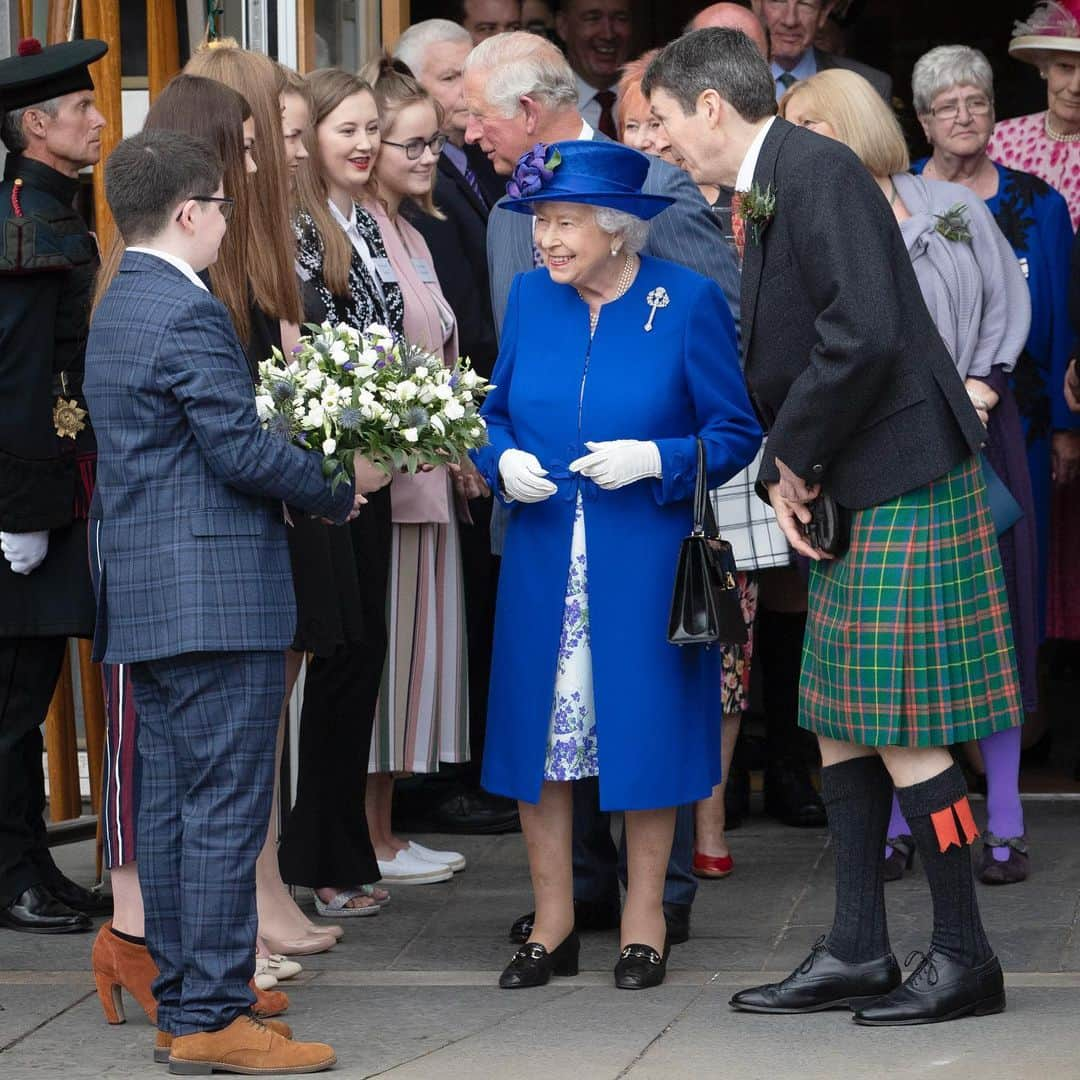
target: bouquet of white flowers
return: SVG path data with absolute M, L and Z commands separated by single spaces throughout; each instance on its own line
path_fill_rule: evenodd
M 464 453 L 487 443 L 487 432 L 478 408 L 491 385 L 474 371 L 466 358 L 450 370 L 440 357 L 407 342 L 394 340 L 388 329 L 374 324 L 361 333 L 344 324 L 335 325 L 307 325 L 308 332 L 287 357 L 275 347 L 272 357 L 259 364 L 260 381 L 255 402 L 260 419 L 269 431 L 324 455 L 324 472 L 338 482 L 351 473 L 353 452 L 359 450 L 372 462 L 413 473 L 422 464 L 438 465 L 459 461 Z

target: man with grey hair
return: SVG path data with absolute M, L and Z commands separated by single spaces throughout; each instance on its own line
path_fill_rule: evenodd
M 575 74 L 556 46 L 532 33 L 499 35 L 474 48 L 465 65 L 464 88 L 468 119 L 466 139 L 480 147 L 501 175 L 510 176 L 520 156 L 538 142 L 606 138 L 581 118 Z M 675 203 L 651 223 L 645 253 L 684 265 L 714 280 L 723 289 L 737 322 L 738 310 L 738 271 L 734 254 L 718 234 L 709 209 L 696 186 L 682 170 L 652 156 L 643 192 L 673 197 Z M 577 929 L 600 929 L 619 925 L 617 859 L 607 814 L 600 813 L 596 781 L 579 781 L 574 792 L 574 886 Z M 489 221 L 488 248 L 493 310 L 500 331 L 513 276 L 534 269 L 536 256 L 530 215 L 496 212 Z M 688 938 L 690 908 L 697 885 L 691 870 L 693 855 L 693 807 L 680 807 L 664 897 L 669 943 L 676 944 Z M 510 940 L 524 942 L 532 929 L 532 913 L 515 921 Z
M 1004 606 L 1004 586 L 981 479 L 965 497 L 944 495 L 961 476 L 980 476 L 977 452 L 986 434 L 925 305 L 892 210 L 866 168 L 847 147 L 776 117 L 771 72 L 745 34 L 710 28 L 686 35 L 662 50 L 647 69 L 641 89 L 696 183 L 733 183 L 740 198 L 744 372 L 767 439 L 757 482 L 794 550 L 812 560 L 799 706 L 801 726 L 817 734 L 822 758 L 821 786 L 836 863 L 835 913 L 830 931 L 786 980 L 740 991 L 730 1002 L 737 1010 L 791 1014 L 852 1007 L 857 1024 L 916 1024 L 998 1012 L 1006 1006 L 1002 974 L 980 920 L 968 847 L 977 835 L 962 774 L 947 745 L 990 733 L 1002 709 L 1020 713 L 1013 669 L 992 659 L 1013 653 L 1007 627 L 975 629 L 976 611 L 987 596 Z M 894 787 L 927 874 L 935 919 L 929 947 L 905 982 L 892 952 L 886 921 L 882 848 L 887 835 Z M 941 664 L 953 630 L 963 642 L 990 635 L 958 665 Z M 918 525 L 910 510 L 926 505 L 937 509 Z M 848 536 L 820 526 L 828 511 Z
M 462 26 L 444 19 L 430 19 L 410 26 L 394 46 L 394 56 L 405 62 L 443 110 L 443 132 L 448 138 L 437 163 L 434 200 L 444 216 L 440 219 L 422 212 L 407 200 L 403 212 L 428 242 L 441 288 L 455 314 L 459 331 L 459 347 L 480 374 L 490 378 L 498 349 L 491 304 L 487 257 L 487 224 L 490 209 L 503 194 L 504 186 L 480 148 L 465 144 L 466 113 L 462 91 L 462 70 L 472 46 L 472 37 Z M 479 773 L 486 727 L 487 698 L 493 635 L 497 562 L 492 555 L 490 533 L 491 499 L 475 499 L 470 502 L 471 523 L 461 525 L 468 644 L 470 745 L 475 749 L 470 763 L 409 784 L 398 792 L 398 813 L 409 816 L 419 828 L 458 833 L 499 833 L 518 827 L 517 808 L 512 801 L 487 794 L 480 788 Z
M 43 819 L 45 804 L 41 729 L 71 636 L 90 637 L 94 627 L 94 601 L 90 585 L 86 519 L 93 485 L 95 444 L 82 394 L 82 376 L 91 290 L 98 263 L 96 246 L 72 203 L 80 188 L 79 170 L 99 160 L 104 119 L 95 107 L 88 65 L 106 52 L 105 42 L 85 40 L 46 47 L 31 38 L 21 43 L 18 56 L 0 61 L 0 107 L 3 141 L 8 151 L 0 193 L 0 379 L 5 391 L 0 418 L 0 864 L 0 926 L 25 932 L 52 933 L 89 930 L 89 915 L 110 910 L 110 904 L 64 877 L 50 857 Z
M 741 4 L 724 0 L 724 2 L 713 3 L 699 12 L 692 18 L 687 27 L 687 32 L 707 28 L 727 28 L 740 30 L 747 35 L 759 50 L 764 58 L 768 60 L 769 50 L 767 35 L 763 25 L 750 9 Z

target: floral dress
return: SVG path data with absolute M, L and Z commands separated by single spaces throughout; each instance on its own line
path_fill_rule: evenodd
M 549 781 L 569 781 L 599 775 L 590 638 L 588 592 L 588 577 L 583 504 L 579 495 L 577 500 L 558 657 L 544 778 Z

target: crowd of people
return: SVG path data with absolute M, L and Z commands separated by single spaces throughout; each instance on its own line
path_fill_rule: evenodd
M 350 919 L 378 915 L 401 887 L 439 885 L 467 867 L 463 854 L 408 839 L 403 819 L 451 832 L 523 830 L 536 906 L 508 926 L 514 951 L 498 985 L 521 989 L 578 973 L 579 933 L 618 928 L 615 986 L 641 990 L 663 983 L 671 947 L 687 941 L 697 882 L 735 871 L 728 833 L 747 814 L 753 747 L 740 730 L 758 665 L 766 720 L 764 808 L 787 825 L 828 827 L 837 860 L 833 927 L 786 980 L 737 992 L 734 1009 L 777 1014 L 849 1008 L 860 1025 L 922 1024 L 1004 1009 L 1002 969 L 983 929 L 974 882 L 1019 884 L 1031 870 L 1019 785 L 1022 724 L 1039 711 L 1037 654 L 1046 636 L 1080 637 L 1076 568 L 1080 467 L 1080 256 L 1073 252 L 1080 202 L 1071 147 L 1080 144 L 1080 3 L 1040 4 L 1009 45 L 1047 81 L 1047 111 L 996 122 L 993 69 L 977 48 L 941 44 L 918 59 L 910 83 L 930 155 L 912 162 L 886 73 L 819 47 L 829 0 L 758 0 L 705 7 L 676 40 L 634 59 L 630 0 L 464 0 L 458 18 L 419 21 L 359 73 L 326 67 L 303 76 L 228 39 L 206 42 L 153 102 L 143 127 L 100 163 L 102 126 L 89 70 L 105 43 L 23 44 L 0 68 L 4 145 L 0 325 L 0 927 L 39 934 L 87 931 L 102 914 L 91 962 L 106 1020 L 123 1023 L 125 990 L 158 1028 L 153 1057 L 176 1071 L 316 1072 L 335 1063 L 331 1046 L 292 1039 L 279 984 L 302 970 L 293 957 L 333 949 Z M 463 354 L 490 383 L 484 448 L 445 465 L 404 471 L 356 452 L 348 484 L 332 484 L 318 455 L 266 431 L 254 404 L 259 362 L 296 347 L 307 323 L 379 327 L 453 366 Z M 67 880 L 48 854 L 40 731 L 70 636 L 93 637 L 109 717 L 101 818 L 111 897 Z M 701 461 L 718 530 L 733 547 L 740 641 L 676 647 L 665 635 L 679 542 L 688 532 Z M 884 883 L 908 872 L 917 853 L 926 870 L 934 913 L 932 940 L 905 977 L 889 946 Z M 102 252 L 72 205 L 85 167 L 100 166 L 118 238 Z M 295 800 L 283 811 L 279 777 L 290 702 L 304 669 Z M 961 760 L 986 774 L 986 825 L 975 824 Z M 806 733 L 816 737 L 821 780 L 812 784 Z M 297 905 L 294 887 L 312 890 L 314 912 Z M 623 813 L 622 847 L 613 841 L 611 813 Z

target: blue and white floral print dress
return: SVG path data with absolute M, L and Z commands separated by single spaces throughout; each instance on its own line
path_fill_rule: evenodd
M 568 781 L 599 775 L 593 690 L 584 509 L 580 494 L 577 499 L 566 588 L 544 778 L 549 781 Z

